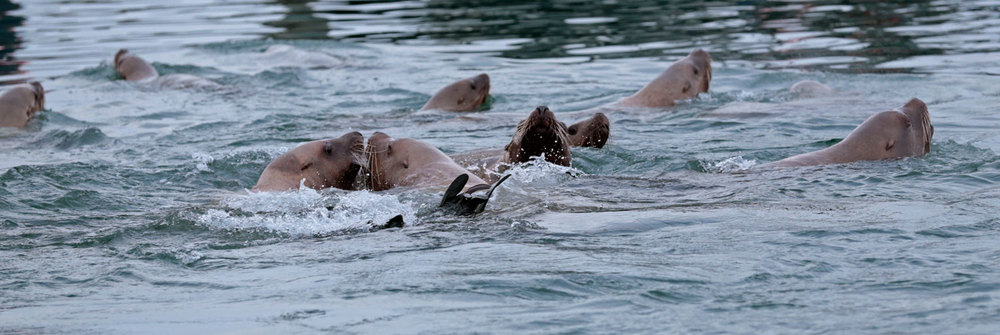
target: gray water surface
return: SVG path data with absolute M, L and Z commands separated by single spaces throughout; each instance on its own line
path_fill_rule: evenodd
M 207 1 L 158 2 L 29 2 L 5 14 L 0 82 L 41 81 L 47 90 L 47 109 L 24 129 L 0 129 L 0 333 L 470 333 L 996 333 L 1000 322 L 1000 247 L 1000 134 L 999 3 L 987 1 L 869 2 L 627 2 L 600 5 L 570 2 L 221 2 Z M 714 70 L 710 92 L 666 109 L 609 110 L 612 136 L 606 148 L 574 150 L 572 168 L 538 164 L 516 168 L 482 215 L 464 219 L 435 211 L 439 193 L 404 188 L 382 192 L 329 190 L 260 194 L 247 192 L 269 161 L 301 142 L 338 136 L 350 131 L 418 138 L 451 153 L 504 146 L 516 123 L 537 105 L 548 105 L 567 123 L 632 93 L 694 47 L 711 52 Z M 759 169 L 760 164 L 835 144 L 872 113 L 900 106 L 914 96 L 927 102 L 935 129 L 931 152 L 921 158 L 777 170 Z M 128 48 L 150 60 L 161 73 L 193 74 L 223 84 L 223 90 L 164 90 L 118 80 L 110 63 L 117 48 Z M 489 108 L 469 115 L 417 110 L 440 86 L 485 71 L 493 80 Z M 805 78 L 822 82 L 839 92 L 831 97 L 805 99 L 788 96 L 787 87 Z M 368 221 L 380 221 L 402 213 L 408 224 L 403 229 L 371 232 Z M 271 45 L 290 45 L 296 56 L 275 57 L 264 53 Z

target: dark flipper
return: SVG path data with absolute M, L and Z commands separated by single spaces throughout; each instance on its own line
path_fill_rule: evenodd
M 495 189 L 511 175 L 506 175 L 492 185 L 488 192 L 483 196 L 478 196 L 461 192 L 469 178 L 467 174 L 462 174 L 455 179 L 449 186 L 445 193 L 439 206 L 456 213 L 460 215 L 474 215 L 482 212 Z
M 389 220 L 385 223 L 380 225 L 373 225 L 374 230 L 379 230 L 391 228 L 402 228 L 404 225 L 404 220 L 402 215 L 397 215 Z

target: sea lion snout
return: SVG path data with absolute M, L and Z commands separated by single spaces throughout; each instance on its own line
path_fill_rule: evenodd
M 481 92 L 488 92 L 490 87 L 490 78 L 485 72 L 473 77 L 473 85 L 475 85 L 474 89 Z
M 34 91 L 35 97 L 35 104 L 34 109 L 31 113 L 44 110 L 45 100 L 45 94 L 43 86 L 37 81 L 33 81 L 29 83 L 32 87 Z
M 550 117 L 554 118 L 554 113 L 546 106 L 538 106 L 532 113 L 531 117 L 535 117 L 542 118 Z
M 711 57 L 707 52 L 700 48 L 691 52 L 688 57 L 690 58 L 695 65 L 695 75 L 701 76 L 701 80 L 703 85 L 699 88 L 701 92 L 708 92 L 712 76 Z

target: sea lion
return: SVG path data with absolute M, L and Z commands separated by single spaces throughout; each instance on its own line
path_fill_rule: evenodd
M 833 94 L 834 90 L 828 86 L 819 82 L 812 80 L 802 80 L 794 84 L 789 88 L 788 93 L 794 97 L 799 98 L 807 98 L 824 96 Z
M 131 52 L 126 49 L 120 49 L 116 54 L 114 58 L 114 65 L 116 70 L 122 78 L 127 81 L 140 81 L 152 78 L 155 78 L 159 76 L 158 72 L 150 64 L 140 57 L 131 53 Z
M 476 76 L 459 80 L 439 90 L 420 110 L 440 110 L 461 112 L 478 111 L 489 95 L 490 83 L 490 79 L 487 74 L 483 73 Z
M 348 190 L 354 189 L 354 184 L 361 168 L 360 158 L 363 153 L 364 137 L 358 132 L 350 132 L 338 138 L 306 142 L 278 157 L 266 167 L 253 189 L 255 191 L 285 191 L 299 189 L 300 185 L 315 189 L 320 189 L 331 187 Z
M 33 117 L 35 113 L 43 110 L 45 100 L 43 87 L 39 82 L 35 81 L 26 84 L 21 84 L 10 87 L 0 95 L 0 127 L 24 127 Z
M 864 160 L 878 160 L 908 157 L 919 157 L 929 152 L 934 131 L 926 105 L 923 101 L 914 98 L 902 106 L 894 110 L 881 112 L 871 116 L 855 129 L 842 141 L 830 147 L 820 150 L 790 157 L 767 165 L 777 167 L 801 166 L 845 163 Z
M 544 156 L 545 160 L 551 163 L 564 166 L 571 166 L 570 140 L 565 125 L 556 120 L 555 114 L 546 106 L 539 106 L 530 113 L 528 117 L 518 123 L 516 131 L 510 142 L 504 149 L 504 155 L 500 162 L 510 164 L 523 163 L 528 161 L 533 157 Z
M 590 147 L 601 148 L 608 142 L 610 122 L 604 113 L 596 113 L 589 118 L 580 121 L 566 128 L 569 139 L 569 145 L 576 147 Z
M 708 91 L 712 74 L 710 54 L 701 49 L 696 49 L 687 56 L 675 62 L 671 65 L 656 78 L 636 93 L 619 101 L 617 105 L 628 107 L 646 107 L 650 108 L 661 107 L 669 107 L 674 105 L 676 101 L 695 97 L 699 93 Z
M 127 81 L 144 82 L 149 83 L 156 88 L 162 88 L 185 89 L 194 88 L 217 89 L 222 88 L 219 84 L 197 76 L 185 74 L 172 74 L 160 76 L 155 68 L 152 67 L 147 61 L 125 49 L 120 49 L 116 54 L 114 58 L 115 69 L 122 78 Z
M 565 124 L 556 120 L 554 113 L 545 106 L 539 106 L 524 119 L 520 121 L 510 142 L 502 149 L 489 149 L 457 154 L 452 157 L 457 163 L 468 168 L 470 172 L 483 179 L 492 181 L 498 179 L 500 174 L 512 165 L 527 162 L 534 157 L 544 156 L 545 160 L 551 163 L 564 166 L 571 166 L 571 155 L 570 146 L 574 144 L 573 139 L 569 135 Z M 599 113 L 586 120 L 576 123 L 577 135 L 576 140 L 582 144 L 592 144 L 596 146 L 597 142 L 607 142 L 606 127 L 603 139 L 598 132 L 587 133 L 593 129 L 601 129 L 602 122 L 606 125 L 607 121 L 603 114 Z
M 425 142 L 414 139 L 406 138 L 395 139 L 382 132 L 376 132 L 369 138 L 365 153 L 367 160 L 367 185 L 371 190 L 379 191 L 401 186 L 425 188 L 448 185 L 461 175 L 469 172 L 437 148 Z M 468 181 L 468 187 L 463 186 L 464 192 L 469 193 L 489 188 L 490 184 L 478 177 L 472 175 Z

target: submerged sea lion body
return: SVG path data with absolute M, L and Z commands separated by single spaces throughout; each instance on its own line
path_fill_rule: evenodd
M 120 49 L 116 54 L 114 60 L 115 69 L 124 80 L 129 81 L 148 83 L 155 88 L 186 89 L 218 89 L 223 87 L 217 83 L 211 81 L 197 76 L 185 74 L 172 74 L 160 76 L 155 68 L 150 65 L 147 61 L 125 49 Z
M 487 74 L 483 73 L 476 76 L 459 80 L 448 85 L 437 92 L 420 110 L 439 110 L 463 112 L 478 111 L 489 95 L 490 85 L 490 79 Z
M 786 167 L 845 163 L 866 160 L 880 160 L 907 157 L 919 157 L 929 152 L 934 129 L 931 124 L 926 104 L 921 100 L 914 98 L 898 109 L 878 113 L 868 118 L 839 143 L 824 149 L 794 156 L 766 165 L 776 167 Z
M 385 190 L 395 187 L 413 187 L 424 188 L 446 186 L 455 180 L 460 175 L 470 173 L 466 169 L 459 165 L 448 156 L 435 147 L 425 142 L 407 138 L 395 139 L 382 132 L 377 132 L 369 138 L 367 147 L 365 151 L 367 159 L 367 183 L 370 189 L 377 191 Z M 464 191 L 469 192 L 490 187 L 488 183 L 477 176 L 471 176 Z
M 363 152 L 364 140 L 362 135 L 358 132 L 352 132 L 335 139 L 320 140 L 304 143 L 277 158 L 266 167 L 253 189 L 255 191 L 285 191 L 299 189 L 300 185 L 315 189 L 321 189 L 331 187 L 348 190 L 352 189 L 361 168 L 360 158 Z
M 0 127 L 24 127 L 33 118 L 34 114 L 45 109 L 44 104 L 45 100 L 43 88 L 39 82 L 31 82 L 27 84 L 21 84 L 10 87 L 0 95 Z

